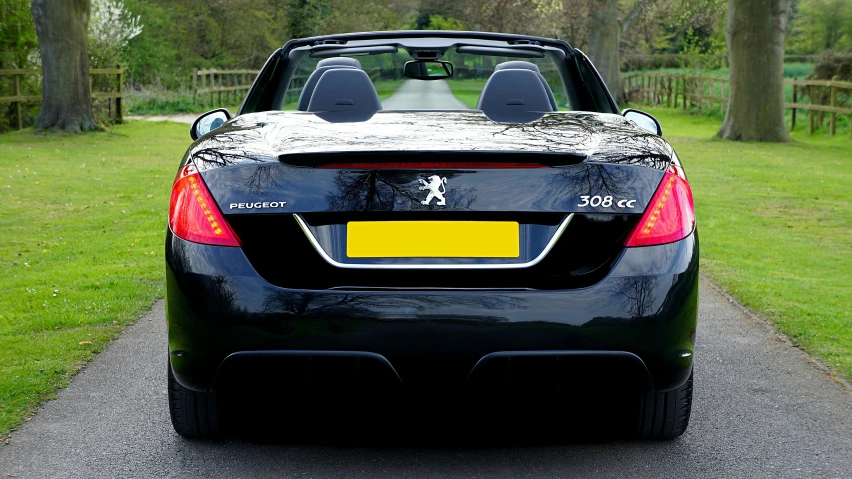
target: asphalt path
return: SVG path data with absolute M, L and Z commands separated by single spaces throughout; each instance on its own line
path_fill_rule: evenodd
M 382 102 L 382 108 L 388 110 L 401 109 L 424 110 L 469 110 L 467 106 L 454 97 L 449 85 L 446 80 L 432 80 L 428 81 L 414 80 L 406 80 L 394 94 Z
M 380 444 L 360 442 L 355 435 L 328 425 L 308 440 L 281 432 L 277 441 L 235 440 L 217 443 L 184 440 L 173 432 L 168 418 L 165 367 L 166 336 L 162 301 L 130 328 L 51 401 L 45 404 L 33 419 L 14 432 L 9 444 L 0 449 L 0 477 L 32 478 L 53 477 L 419 477 L 743 477 L 852 478 L 852 395 L 761 321 L 756 320 L 704 281 L 701 287 L 693 414 L 688 433 L 676 440 L 663 442 L 618 440 L 585 442 L 550 438 L 542 443 L 529 435 L 459 440 L 451 425 L 437 424 L 425 442 L 423 430 L 399 434 Z

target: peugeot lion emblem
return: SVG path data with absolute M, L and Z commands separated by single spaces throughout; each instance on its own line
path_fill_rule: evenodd
M 446 205 L 446 201 L 444 195 L 446 192 L 446 186 L 447 181 L 446 177 L 441 177 L 437 175 L 428 176 L 428 181 L 423 179 L 418 179 L 422 186 L 419 187 L 419 190 L 430 190 L 425 200 L 421 201 L 421 204 L 425 205 L 429 205 L 433 198 L 437 197 L 438 201 L 436 205 L 441 206 Z

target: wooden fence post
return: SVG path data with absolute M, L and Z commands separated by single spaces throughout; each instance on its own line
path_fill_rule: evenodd
M 837 114 L 832 110 L 830 118 L 830 136 L 834 136 L 836 131 L 836 120 Z M 836 94 L 837 90 L 833 83 L 830 87 L 830 106 L 834 109 L 836 106 Z M 837 81 L 839 77 L 835 76 L 831 81 Z
M 809 111 L 809 135 L 812 135 L 814 131 L 815 121 L 815 113 L 812 107 Z M 808 89 L 809 101 L 809 105 L 813 105 L 813 96 L 814 86 L 810 84 Z
M 193 98 L 193 104 L 196 104 L 197 102 L 198 80 L 197 75 L 198 77 L 198 70 L 197 68 L 193 68 L 192 78 Z
M 702 108 L 703 100 L 704 88 L 703 77 L 699 77 L 697 81 L 698 81 L 698 111 L 701 112 Z
M 797 108 L 793 106 L 791 114 L 791 132 L 795 128 Z M 792 90 L 792 104 L 796 104 L 798 99 L 797 90 L 797 86 L 794 82 Z M 794 77 L 793 82 L 797 81 L 797 77 Z
M 668 76 L 667 83 L 667 105 L 670 109 L 672 105 L 672 78 Z
M 19 101 L 15 103 L 16 110 L 17 128 L 20 131 L 23 127 L 21 108 L 21 102 Z M 21 96 L 20 87 L 20 79 L 18 74 L 13 74 L 14 84 L 14 96 L 18 97 Z
M 119 73 L 117 75 L 117 82 L 118 80 L 117 91 L 118 95 L 115 102 L 116 104 L 116 108 L 115 119 L 116 123 L 123 123 L 122 100 L 123 91 L 124 73 L 124 67 L 122 64 L 118 64 L 117 67 L 119 69 Z

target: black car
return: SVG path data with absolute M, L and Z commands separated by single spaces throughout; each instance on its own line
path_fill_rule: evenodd
M 493 33 L 405 31 L 335 35 L 290 41 L 267 60 L 234 119 L 225 109 L 205 113 L 190 129 L 194 141 L 180 165 L 173 189 L 165 248 L 169 361 L 169 402 L 174 430 L 188 438 L 219 438 L 223 416 L 222 399 L 228 392 L 280 398 L 418 397 L 437 394 L 500 399 L 521 396 L 534 402 L 574 396 L 598 398 L 617 385 L 634 402 L 620 410 L 639 437 L 672 438 L 685 432 L 691 409 L 693 357 L 698 307 L 699 252 L 692 195 L 682 166 L 653 116 L 634 110 L 620 111 L 586 55 L 559 40 Z M 563 408 L 558 414 L 584 414 Z

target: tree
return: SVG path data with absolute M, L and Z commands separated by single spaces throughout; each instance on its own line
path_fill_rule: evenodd
M 728 49 L 730 93 L 725 121 L 716 136 L 732 140 L 774 142 L 785 142 L 790 141 L 784 122 L 783 61 L 786 25 L 790 0 L 729 0 L 726 36 Z
M 637 18 L 649 0 L 637 0 L 623 20 L 619 20 L 619 0 L 591 0 L 589 5 L 588 30 L 588 54 L 617 103 L 622 101 L 623 97 L 620 68 L 621 60 L 620 55 L 621 37 Z
M 93 116 L 92 102 L 89 87 L 90 82 L 88 60 L 87 29 L 91 11 L 91 0 L 31 0 L 31 8 L 38 38 L 42 67 L 42 107 L 37 123 L 39 130 L 50 128 L 77 133 L 83 130 L 92 130 L 96 128 Z
M 618 0 L 592 0 L 590 5 L 588 33 L 589 31 L 588 50 L 589 56 L 617 103 L 622 99 L 621 91 L 620 58 L 619 52 L 620 42 L 620 27 L 618 21 Z

